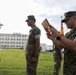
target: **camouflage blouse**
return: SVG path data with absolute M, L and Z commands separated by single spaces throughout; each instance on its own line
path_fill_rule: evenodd
M 76 75 L 76 52 L 74 52 L 70 50 L 69 51 L 66 47 L 64 50 L 64 66 L 63 75 Z M 65 36 L 67 38 L 71 40 L 75 40 L 76 38 L 76 28 L 72 31 L 68 32 Z
M 35 26 L 33 26 L 31 30 L 29 31 L 28 42 L 27 40 L 26 51 L 29 53 L 33 53 L 35 47 L 36 39 L 36 38 L 40 38 L 40 36 L 41 32 L 39 28 Z

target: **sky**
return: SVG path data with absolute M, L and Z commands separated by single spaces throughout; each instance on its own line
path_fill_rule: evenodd
M 36 26 L 40 28 L 41 32 L 41 43 L 46 43 L 44 44 L 51 45 L 52 43 L 52 41 L 47 38 L 46 33 L 44 29 L 41 24 L 44 19 L 47 18 L 50 24 L 54 26 L 58 31 L 60 31 L 61 17 L 62 15 L 64 19 L 64 13 L 68 11 L 76 11 L 76 1 L 74 0 L 0 0 L 0 23 L 3 24 L 3 25 L 0 30 L 0 33 L 16 33 L 27 34 L 28 36 L 29 32 L 29 29 L 30 31 L 31 27 L 28 27 L 27 23 L 24 21 L 26 20 L 28 15 L 34 15 L 36 19 Z M 68 28 L 67 30 L 65 23 L 64 26 L 64 33 L 68 32 L 69 30 Z

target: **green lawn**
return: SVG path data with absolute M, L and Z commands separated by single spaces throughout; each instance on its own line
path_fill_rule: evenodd
M 26 65 L 25 55 L 24 50 L 20 49 L 9 49 L 5 50 L 0 50 L 0 75 L 25 75 Z M 53 71 L 53 64 L 54 64 L 53 60 L 53 56 L 51 52 L 41 52 L 40 54 L 38 66 L 37 71 L 37 75 L 52 75 Z M 63 72 L 60 72 L 60 75 L 63 75 L 61 73 Z

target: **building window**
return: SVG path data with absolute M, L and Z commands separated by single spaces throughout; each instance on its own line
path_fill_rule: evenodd
M 18 46 L 19 45 L 15 46 L 18 47 Z
M 18 44 L 18 42 L 15 43 Z
M 21 42 L 18 43 L 21 44 Z
M 3 48 L 3 45 L 2 46 Z
M 7 36 L 6 34 L 5 36 Z
M 2 43 L 4 43 L 3 41 Z
M 24 42 L 21 43 L 24 44 Z
M 6 46 L 9 47 L 9 45 Z
M 21 40 L 20 38 L 19 40 Z
M 9 41 L 9 38 L 8 39 Z
M 15 45 L 12 46 L 15 47 Z
M 11 44 L 13 43 L 12 41 Z
M 23 39 L 22 39 L 23 41 L 25 40 Z
M 10 36 L 13 37 L 13 35 Z
M 6 41 L 5 43 L 7 43 Z
M 18 36 L 21 37 L 21 35 Z
M 24 36 L 25 35 L 21 36 L 24 37 Z
M 1 39 L 4 40 L 4 38 Z
M 20 45 L 19 47 L 21 47 Z
M 3 34 L 2 36 L 4 36 Z
M 7 38 L 4 39 L 7 40 Z

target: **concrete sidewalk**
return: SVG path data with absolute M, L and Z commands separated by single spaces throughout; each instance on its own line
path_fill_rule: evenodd
M 4 49 L 0 49 L 1 50 L 6 50 Z

